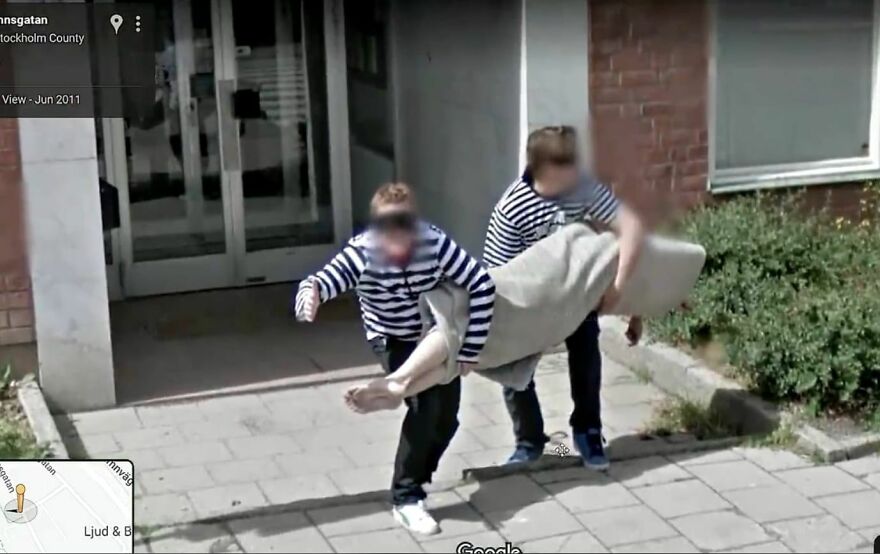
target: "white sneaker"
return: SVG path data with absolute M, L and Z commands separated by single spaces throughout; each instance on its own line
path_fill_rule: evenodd
M 413 503 L 394 506 L 392 510 L 392 515 L 397 522 L 404 527 L 413 532 L 425 535 L 432 535 L 440 532 L 440 527 L 427 510 L 424 501 L 418 501 L 417 503 Z

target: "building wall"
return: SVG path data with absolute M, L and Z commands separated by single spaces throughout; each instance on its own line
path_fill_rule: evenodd
M 707 111 L 708 45 L 708 9 L 706 0 L 590 0 L 590 106 L 597 172 L 622 197 L 648 215 L 660 217 L 677 208 L 691 206 L 707 199 L 708 151 Z
M 27 261 L 21 167 L 17 121 L 13 119 L 0 119 L 0 348 L 34 342 L 34 321 Z M 5 362 L 4 355 L 0 352 L 0 366 Z
M 589 0 L 590 14 L 590 110 L 597 171 L 604 180 L 613 185 L 617 193 L 645 213 L 659 219 L 699 203 L 733 198 L 738 195 L 714 195 L 707 191 L 709 132 L 708 128 L 709 0 Z M 806 205 L 813 209 L 827 209 L 832 215 L 855 219 L 860 216 L 860 202 L 866 195 L 862 183 L 837 183 L 805 187 Z M 778 193 L 795 190 L 783 187 Z
M 463 0 L 396 0 L 392 5 L 396 75 L 395 83 L 399 114 L 396 149 L 400 177 L 414 186 L 423 210 L 430 219 L 447 229 L 462 245 L 476 255 L 481 252 L 488 218 L 497 199 L 518 174 L 521 36 L 522 4 L 508 0 L 467 1 Z
M 588 103 L 583 100 L 588 97 L 589 68 L 588 49 L 583 46 L 588 43 L 588 3 L 584 0 L 526 0 L 525 44 L 526 48 L 526 87 L 528 131 L 544 126 L 564 124 L 576 127 L 585 151 L 590 151 L 587 139 L 588 119 Z

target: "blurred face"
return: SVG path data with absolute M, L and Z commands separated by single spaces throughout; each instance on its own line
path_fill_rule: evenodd
M 547 164 L 540 169 L 534 176 L 536 182 L 540 193 L 545 196 L 555 197 L 556 196 L 561 196 L 574 189 L 577 183 L 579 172 L 576 164 Z
M 409 260 L 417 238 L 416 229 L 417 217 L 412 207 L 405 205 L 390 205 L 377 208 L 372 215 L 372 225 L 378 237 L 378 245 L 383 254 L 393 263 L 405 265 Z

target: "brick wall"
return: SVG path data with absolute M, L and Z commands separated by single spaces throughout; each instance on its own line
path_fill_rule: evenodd
M 706 199 L 706 182 L 708 170 L 707 89 L 708 14 L 705 0 L 590 0 L 590 104 L 597 174 L 623 198 L 647 215 L 662 217 L 679 208 L 691 206 Z
M 0 347 L 33 342 L 34 338 L 33 314 L 26 256 L 26 242 L 24 232 L 24 215 L 17 121 L 13 119 L 0 119 Z
M 686 208 L 714 198 L 705 190 L 708 170 L 708 0 L 590 0 L 590 104 L 597 172 L 604 181 L 613 185 L 616 192 L 646 215 L 659 219 Z M 860 216 L 860 202 L 866 195 L 860 182 L 806 187 L 807 207 L 814 209 L 826 209 L 833 215 L 856 219 Z M 719 195 L 713 199 L 730 199 L 736 195 Z

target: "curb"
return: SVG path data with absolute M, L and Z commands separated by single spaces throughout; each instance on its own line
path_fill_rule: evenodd
M 48 408 L 41 390 L 32 373 L 21 380 L 17 384 L 17 398 L 27 418 L 37 443 L 46 446 L 49 450 L 49 457 L 61 459 L 69 458 L 68 452 L 66 448 L 53 418 Z
M 816 455 L 825 462 L 834 463 L 850 459 L 876 454 L 880 449 L 880 433 L 867 433 L 846 438 L 842 440 L 835 439 L 823 431 L 809 424 L 801 423 L 796 426 L 794 430 L 797 440 L 798 447 Z
M 796 447 L 829 463 L 876 453 L 880 448 L 880 433 L 870 433 L 838 440 L 812 425 L 795 421 L 772 403 L 755 396 L 738 383 L 705 366 L 702 362 L 677 349 L 659 342 L 653 342 L 646 336 L 639 345 L 629 346 L 624 336 L 627 325 L 620 317 L 601 317 L 600 345 L 603 352 L 616 361 L 647 377 L 666 393 L 702 403 L 721 414 L 743 435 L 771 433 L 783 424 L 791 424 L 797 439 Z

